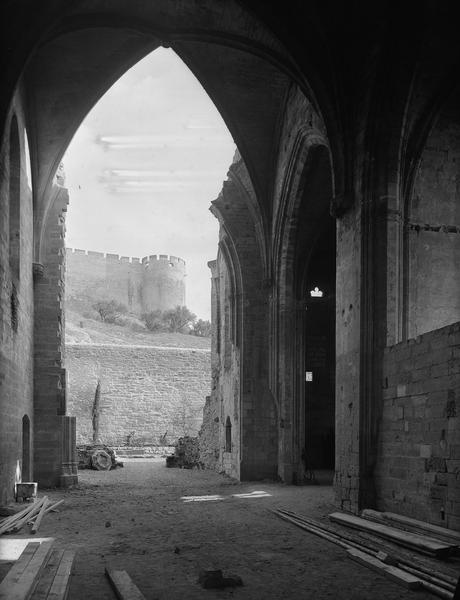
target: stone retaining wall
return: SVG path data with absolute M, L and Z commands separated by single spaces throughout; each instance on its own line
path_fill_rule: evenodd
M 202 421 L 203 406 L 210 391 L 210 351 L 199 349 L 133 346 L 91 345 L 70 345 L 66 346 L 66 359 L 68 406 L 69 413 L 77 417 L 77 443 L 89 443 L 92 439 L 92 410 L 97 379 L 101 379 L 100 418 L 100 441 L 113 446 L 169 445 L 182 435 L 197 435 Z

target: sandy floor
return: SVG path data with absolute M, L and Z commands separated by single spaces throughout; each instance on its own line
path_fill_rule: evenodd
M 78 551 L 68 600 L 113 600 L 115 596 L 104 575 L 105 565 L 126 569 L 148 600 L 219 599 L 320 599 L 331 598 L 364 600 L 371 598 L 394 600 L 401 598 L 423 600 L 434 597 L 422 591 L 410 591 L 351 561 L 343 549 L 280 520 L 269 509 L 284 507 L 316 518 L 323 518 L 333 509 L 331 488 L 327 486 L 294 487 L 270 482 L 238 483 L 212 472 L 191 470 L 167 469 L 163 460 L 127 460 L 124 468 L 109 472 L 81 471 L 79 488 L 71 490 L 42 490 L 39 495 L 47 494 L 53 500 L 65 498 L 60 514 L 47 514 L 40 528 L 39 536 L 54 536 L 57 547 L 74 549 Z M 200 569 L 223 569 L 224 575 L 237 574 L 243 579 L 244 587 L 205 591 L 197 582 Z M 223 500 L 183 502 L 182 496 L 218 495 Z M 269 496 L 238 498 L 232 495 L 265 491 Z

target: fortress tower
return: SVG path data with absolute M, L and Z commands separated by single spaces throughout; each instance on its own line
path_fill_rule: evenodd
M 179 305 L 181 306 L 185 305 L 185 260 L 174 256 L 160 255 L 153 255 L 142 259 L 143 273 L 141 291 L 141 303 L 143 312 L 148 312 L 156 309 L 165 310 Z
M 141 259 L 69 248 L 66 251 L 66 297 L 88 307 L 98 300 L 114 300 L 127 306 L 130 312 L 140 314 L 156 310 L 166 310 L 179 305 L 185 305 L 185 261 L 179 257 L 164 255 L 152 255 Z

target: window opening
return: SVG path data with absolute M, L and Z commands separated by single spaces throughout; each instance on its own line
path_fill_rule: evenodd
M 230 417 L 227 417 L 226 421 L 225 430 L 225 451 L 227 452 L 231 452 L 232 450 L 232 426 L 231 422 Z

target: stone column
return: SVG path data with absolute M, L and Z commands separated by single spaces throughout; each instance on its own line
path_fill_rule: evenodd
M 65 213 L 68 202 L 68 191 L 60 185 L 54 185 L 51 192 L 53 196 L 47 216 L 41 247 L 40 262 L 35 264 L 34 299 L 34 476 L 41 486 L 57 486 L 77 482 L 75 447 L 75 421 L 66 416 L 66 394 L 64 360 L 64 281 L 65 259 Z

